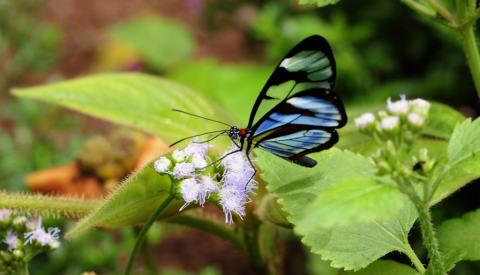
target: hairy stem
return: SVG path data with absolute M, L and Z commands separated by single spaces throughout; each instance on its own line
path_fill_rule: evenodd
M 95 209 L 101 202 L 97 200 L 86 200 L 75 198 L 44 195 L 18 194 L 9 194 L 5 192 L 0 192 L 0 209 L 5 209 L 14 210 L 21 213 L 40 215 L 56 215 L 68 217 L 77 217 L 86 215 Z
M 439 3 L 435 0 L 426 0 L 426 2 L 436 10 L 442 17 L 448 21 L 453 24 L 456 24 L 456 20 L 454 16 L 446 9 Z
M 415 267 L 419 272 L 420 274 L 424 274 L 425 273 L 425 269 L 423 265 L 413 250 L 408 242 L 408 238 L 405 242 L 407 250 L 405 253 L 409 258 L 412 262 Z
M 143 227 L 138 236 L 132 252 L 131 254 L 124 273 L 126 275 L 130 274 L 131 270 L 132 270 L 135 259 L 139 251 L 147 233 L 151 226 L 157 219 L 163 211 L 170 203 L 174 198 L 172 195 L 169 195 L 149 218 L 145 225 Z
M 468 64 L 473 78 L 477 93 L 480 98 L 480 57 L 479 53 L 474 32 L 474 24 L 466 24 L 460 32 L 462 37 L 463 46 Z
M 446 274 L 443 261 L 439 250 L 439 246 L 437 240 L 436 240 L 428 204 L 424 203 L 413 187 L 410 181 L 406 180 L 402 184 L 404 188 L 404 192 L 406 193 L 417 209 L 423 240 L 427 249 L 429 255 L 430 261 L 429 265 L 432 265 L 432 274 L 440 275 L 444 275 Z

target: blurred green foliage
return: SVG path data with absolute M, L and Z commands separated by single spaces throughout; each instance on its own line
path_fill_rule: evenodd
M 4 61 L 0 66 L 0 92 L 5 88 L 16 82 L 21 75 L 27 71 L 40 71 L 49 68 L 57 58 L 57 50 L 62 37 L 61 29 L 56 26 L 50 25 L 40 22 L 35 18 L 34 14 L 44 2 L 43 0 L 4 0 L 0 2 L 0 60 Z

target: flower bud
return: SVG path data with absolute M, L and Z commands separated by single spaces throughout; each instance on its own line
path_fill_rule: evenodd
M 386 111 L 382 110 L 378 112 L 378 115 L 380 119 L 386 118 L 389 117 L 388 113 Z
M 405 99 L 405 95 L 400 95 L 401 99 L 401 100 L 395 102 L 391 102 L 391 100 L 392 99 L 388 98 L 387 103 L 387 108 L 390 113 L 394 115 L 404 115 L 409 111 L 410 107 L 410 103 L 409 101 Z
M 377 174 L 382 175 L 391 173 L 392 169 L 390 165 L 385 160 L 381 160 L 380 162 L 379 160 L 378 167 L 379 173 Z
M 161 157 L 161 158 L 156 161 L 155 161 L 154 165 L 154 169 L 159 173 L 164 173 L 169 170 L 172 166 L 172 164 L 170 160 L 164 157 Z
M 59 241 L 55 239 L 51 239 L 47 246 L 47 251 L 53 251 L 59 248 L 60 244 L 60 242 Z
M 355 124 L 358 130 L 367 134 L 371 132 L 374 128 L 375 117 L 374 116 L 372 113 L 366 113 L 361 116 L 355 119 Z
M 9 227 L 11 224 L 13 220 L 13 215 L 11 211 L 9 210 L 4 209 L 0 209 L 0 229 L 3 228 L 5 229 Z
M 412 111 L 420 115 L 425 118 L 427 117 L 429 111 L 430 105 L 431 104 L 427 101 L 417 98 L 419 99 L 417 99 L 410 101 L 410 103 L 412 107 Z
M 394 143 L 393 144 L 392 140 L 388 140 L 386 144 L 386 147 L 387 151 L 390 156 L 395 156 L 397 152 L 396 151 Z
M 174 168 L 174 169 L 173 173 L 176 179 L 184 179 L 190 177 L 195 171 L 194 165 L 190 163 L 177 163 Z
M 172 153 L 172 157 L 174 161 L 178 163 L 183 162 L 184 162 L 186 157 L 183 151 L 176 150 Z
M 425 123 L 425 119 L 423 117 L 416 113 L 409 113 L 407 117 L 407 122 L 410 129 L 415 132 L 419 132 L 423 127 Z
M 26 226 L 27 218 L 23 216 L 17 216 L 19 217 L 15 217 L 13 221 L 13 227 L 17 232 L 21 233 L 25 232 L 26 228 Z
M 419 161 L 422 161 L 427 162 L 429 160 L 428 156 L 428 152 L 427 148 L 423 148 L 419 150 Z
M 15 249 L 12 253 L 13 258 L 18 261 L 23 259 L 24 255 L 24 252 L 23 251 L 19 249 Z
M 9 253 L 5 251 L 0 251 L 0 255 L 3 259 L 5 263 L 8 263 L 12 261 L 12 255 Z
M 385 131 L 393 131 L 397 129 L 398 129 L 399 123 L 399 117 L 397 116 L 389 116 L 391 117 L 383 118 L 381 121 L 381 128 Z

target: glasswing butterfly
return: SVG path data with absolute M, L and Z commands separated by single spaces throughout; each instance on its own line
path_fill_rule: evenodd
M 246 155 L 256 173 L 256 170 L 249 157 L 249 152 L 254 148 L 260 148 L 286 160 L 305 167 L 313 167 L 318 163 L 305 155 L 330 148 L 338 141 L 339 137 L 335 129 L 343 127 L 347 122 L 347 116 L 342 101 L 334 92 L 336 76 L 336 63 L 330 45 L 324 37 L 318 35 L 314 35 L 303 40 L 290 51 L 276 68 L 259 95 L 253 107 L 247 128 L 239 128 L 222 123 L 231 127 L 215 136 L 228 135 L 238 149 L 229 153 L 241 152 L 245 148 Z M 216 122 L 223 123 L 215 120 L 208 119 Z

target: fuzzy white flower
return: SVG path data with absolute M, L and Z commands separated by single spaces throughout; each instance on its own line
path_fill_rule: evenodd
M 415 112 L 422 116 L 426 116 L 428 113 L 430 107 L 430 103 L 429 102 L 419 98 L 411 101 L 410 102 L 412 107 L 414 112 Z
M 190 177 L 195 171 L 194 165 L 191 163 L 177 163 L 174 168 L 173 175 L 174 175 L 176 179 L 182 179 Z
M 12 212 L 9 210 L 4 209 L 0 209 L 0 221 L 4 221 L 10 216 Z
M 34 218 L 27 220 L 25 225 L 28 231 L 29 230 L 34 230 L 39 226 L 37 225 L 41 224 L 41 218 Z
M 8 237 L 4 240 L 2 241 L 8 245 L 8 251 L 10 252 L 15 249 L 17 248 L 18 241 L 19 241 L 17 233 L 16 233 L 11 230 L 9 230 L 7 236 Z
M 205 156 L 204 156 L 200 154 L 194 154 L 192 160 L 192 164 L 193 164 L 195 168 L 204 170 L 208 165 L 207 160 L 206 162 Z
M 161 158 L 156 161 L 155 161 L 154 165 L 154 169 L 159 173 L 163 173 L 167 171 L 171 165 L 171 161 L 168 159 L 164 157 L 161 157 Z
M 183 151 L 175 150 L 172 154 L 172 159 L 173 157 L 174 161 L 178 163 L 181 162 L 185 161 L 185 159 L 186 157 L 184 152 Z
M 24 245 L 28 244 L 26 243 L 31 243 L 31 244 L 35 241 L 39 243 L 43 246 L 50 244 L 51 240 L 60 238 L 59 237 L 58 233 L 61 231 L 57 228 L 49 228 L 47 233 L 41 226 L 42 221 L 41 217 L 39 217 L 39 221 L 37 225 L 35 230 L 31 232 L 25 233 L 24 234 L 25 239 L 27 239 Z
M 187 143 L 187 147 L 183 150 L 187 158 L 189 158 L 196 155 L 199 155 L 206 159 L 207 152 L 209 147 L 213 147 L 213 145 L 209 145 L 208 143 L 203 143 L 197 138 L 199 137 L 194 137 L 194 141 Z
M 246 165 L 247 165 L 248 159 L 243 157 L 244 156 L 244 152 L 242 151 L 238 151 L 233 145 L 231 149 L 231 150 L 224 153 L 224 158 L 220 164 L 225 166 L 226 171 L 242 171 L 244 170 Z
M 185 180 L 181 183 L 180 190 L 183 198 L 186 202 L 180 209 L 179 211 L 181 211 L 186 207 L 188 206 L 190 202 L 194 201 L 198 201 L 201 194 L 201 185 L 196 182 L 194 178 L 190 178 Z
M 355 118 L 355 124 L 358 130 L 359 129 L 366 128 L 368 124 L 369 124 L 375 121 L 375 116 L 371 113 L 366 113 L 361 116 L 357 118 Z
M 214 182 L 212 178 L 208 176 L 200 176 L 199 178 L 198 176 L 198 181 L 201 187 L 202 197 L 200 203 L 201 204 L 203 205 L 205 202 L 206 196 L 218 191 L 218 186 L 216 182 Z
M 399 115 L 406 114 L 408 111 L 410 107 L 410 103 L 407 99 L 406 101 L 405 95 L 400 95 L 401 99 L 401 100 L 393 102 L 391 102 L 391 98 L 389 97 L 387 101 L 387 108 L 390 113 Z
M 397 116 L 389 116 L 391 117 L 383 118 L 381 121 L 381 128 L 385 130 L 391 130 L 395 128 L 399 125 L 399 117 Z
M 245 194 L 237 188 L 233 186 L 224 186 L 219 192 L 219 201 L 223 207 L 223 211 L 225 214 L 226 218 L 225 222 L 232 224 L 233 222 L 232 216 L 232 212 L 237 213 L 242 219 L 245 214 L 245 208 L 244 204 L 247 202 Z
M 416 113 L 409 113 L 407 119 L 408 117 L 409 122 L 416 126 L 423 126 L 425 121 L 424 118 Z

